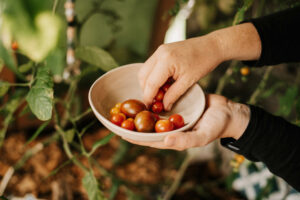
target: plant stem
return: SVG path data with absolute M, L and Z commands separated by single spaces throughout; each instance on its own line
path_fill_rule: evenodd
M 52 9 L 52 14 L 54 15 L 56 11 L 57 5 L 59 0 L 54 0 L 54 3 Z
M 218 82 L 217 88 L 215 92 L 217 94 L 221 95 L 224 88 L 231 76 L 233 72 L 233 68 L 237 65 L 238 61 L 234 60 L 230 62 L 230 64 L 225 73 L 220 79 L 219 84 Z
M 71 151 L 68 143 L 65 137 L 65 133 L 63 129 L 59 126 L 56 123 L 55 128 L 58 132 L 63 140 L 63 147 L 69 159 L 71 159 L 75 165 L 76 164 L 79 167 L 85 172 L 89 172 L 89 169 L 82 164 L 82 163 L 78 161 L 74 155 L 73 155 Z
M 180 167 L 179 171 L 178 171 L 175 179 L 171 186 L 166 193 L 163 198 L 163 200 L 167 200 L 171 199 L 171 198 L 174 194 L 178 188 L 182 179 L 183 175 L 184 175 L 186 170 L 189 165 L 191 160 L 191 156 L 188 154 L 187 154 L 183 162 Z
M 248 103 L 251 104 L 256 104 L 256 103 L 258 99 L 258 97 L 260 94 L 264 89 L 266 85 L 267 81 L 270 76 L 271 72 L 273 69 L 273 67 L 271 66 L 269 66 L 264 73 L 264 74 L 261 81 L 260 82 L 255 90 L 252 94 L 250 98 L 249 99 Z

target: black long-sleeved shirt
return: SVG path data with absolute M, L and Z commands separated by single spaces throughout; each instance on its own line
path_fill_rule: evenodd
M 258 107 L 250 106 L 251 114 L 250 120 L 248 126 L 242 136 L 237 140 L 230 138 L 225 138 L 221 139 L 221 144 L 235 152 L 243 155 L 248 159 L 254 161 L 260 161 L 264 162 L 271 172 L 281 177 L 288 183 L 297 190 L 300 191 L 300 127 L 294 125 L 281 118 L 270 114 Z M 260 36 L 262 47 L 262 51 L 259 60 L 255 61 L 246 61 L 245 63 L 251 66 L 273 65 L 285 62 L 300 62 L 300 6 L 295 8 L 276 13 L 265 17 L 249 20 L 256 28 Z

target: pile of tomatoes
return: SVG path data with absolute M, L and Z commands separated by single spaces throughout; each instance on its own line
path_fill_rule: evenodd
M 135 99 L 131 99 L 127 100 L 122 103 L 117 103 L 110 111 L 110 121 L 116 125 L 129 130 L 141 132 L 166 132 L 178 129 L 184 126 L 184 120 L 182 116 L 178 114 L 173 114 L 167 119 L 161 119 L 158 114 L 164 111 L 163 103 L 162 103 L 165 93 L 171 85 L 173 81 L 169 79 L 159 90 L 153 101 L 151 108 L 150 106 L 151 111 L 147 110 L 145 104 L 140 101 Z

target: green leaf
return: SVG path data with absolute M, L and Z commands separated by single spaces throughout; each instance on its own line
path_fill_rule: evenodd
M 288 116 L 291 112 L 293 106 L 296 100 L 296 98 L 298 94 L 298 87 L 296 86 L 292 86 L 287 89 L 285 94 L 279 99 L 280 108 L 277 113 L 279 115 Z
M 77 58 L 90 64 L 98 67 L 104 71 L 108 71 L 118 66 L 118 65 L 111 55 L 109 53 L 102 49 L 97 47 L 91 46 L 83 46 L 85 47 L 80 47 L 76 49 L 75 53 Z
M 39 127 L 36 131 L 30 138 L 26 143 L 25 145 L 27 145 L 35 139 L 44 129 L 49 123 L 51 121 L 47 121 L 45 122 L 40 126 Z
M 114 135 L 115 134 L 111 133 L 110 134 L 99 140 L 93 144 L 91 152 L 93 152 L 98 148 L 101 146 L 102 146 L 108 143 L 110 140 Z
M 1 130 L 0 131 L 0 147 L 2 146 L 4 138 L 5 138 L 6 132 L 8 127 L 10 123 L 13 119 L 13 115 L 16 110 L 22 102 L 22 99 L 24 95 L 24 90 L 17 90 L 10 98 L 9 102 L 7 102 L 4 108 L 3 112 L 5 113 L 5 117 L 3 122 L 3 126 Z
M 1 39 L 0 42 L 0 56 L 1 60 L 5 63 L 7 67 L 13 71 L 18 77 L 24 80 L 25 80 L 25 79 L 24 75 L 21 74 L 17 68 L 14 60 L 12 56 L 12 53 L 7 50 L 3 45 Z
M 0 82 L 0 97 L 4 96 L 6 94 L 10 87 L 9 83 L 1 81 Z
M 53 82 L 50 75 L 49 70 L 43 66 L 42 66 L 38 68 L 35 82 L 31 89 L 30 90 L 26 98 L 27 101 L 31 110 L 37 118 L 43 121 L 49 120 L 50 119 L 52 115 L 53 101 Z
M 0 74 L 2 70 L 4 66 L 4 64 L 5 64 L 3 59 L 2 59 L 0 55 Z
M 82 180 L 82 184 L 86 191 L 88 195 L 89 199 L 90 200 L 103 200 L 105 199 L 101 191 L 99 190 L 98 183 L 95 177 L 92 172 L 87 172 Z
M 65 57 L 64 52 L 60 49 L 56 49 L 50 53 L 46 59 L 46 65 L 54 76 L 58 76 L 61 77 L 63 73 L 65 65 Z
M 47 5 L 45 5 L 51 1 L 45 1 L 29 0 L 25 1 L 15 0 L 10 0 L 5 2 L 5 4 L 2 15 L 3 19 L 3 28 L 6 32 L 10 33 L 15 40 L 18 41 L 19 46 L 19 50 L 33 60 L 39 62 L 43 60 L 48 54 L 51 50 L 55 48 L 60 36 L 60 32 L 62 25 L 61 21 L 59 17 L 51 13 L 49 9 L 47 12 Z
M 75 133 L 75 130 L 74 129 L 70 129 L 65 132 L 65 137 L 68 143 L 71 143 L 73 141 Z
M 284 83 L 282 82 L 277 82 L 279 83 L 275 83 L 271 88 L 264 92 L 260 95 L 260 98 L 267 98 L 273 94 L 275 91 L 276 93 L 276 90 L 282 87 L 283 85 L 284 87 Z
M 24 64 L 20 66 L 19 65 L 19 70 L 21 73 L 25 73 L 29 71 L 31 69 L 32 69 L 34 63 L 32 61 L 28 61 L 30 62 Z
M 115 197 L 118 191 L 119 187 L 119 185 L 120 185 L 118 181 L 114 180 L 113 181 L 111 189 L 110 187 L 110 190 L 109 194 L 110 192 L 109 199 L 110 200 L 116 199 L 115 198 Z

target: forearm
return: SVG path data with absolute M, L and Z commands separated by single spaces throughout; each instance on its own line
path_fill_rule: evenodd
M 209 34 L 209 35 L 217 41 L 218 45 L 219 51 L 223 53 L 221 55 L 223 61 L 232 60 L 255 60 L 259 59 L 261 52 L 261 41 L 258 33 L 256 29 L 252 23 L 245 23 L 239 25 L 233 26 L 215 31 Z

